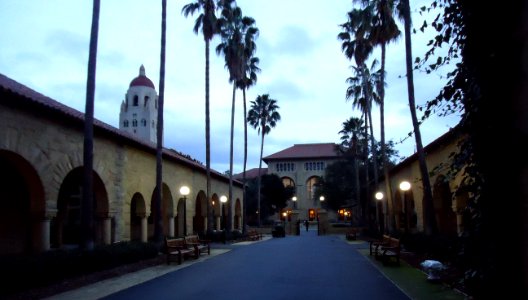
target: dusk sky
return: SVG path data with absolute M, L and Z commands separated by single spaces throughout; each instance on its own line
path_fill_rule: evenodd
M 253 17 L 260 32 L 257 42 L 257 53 L 262 71 L 258 75 L 258 83 L 247 92 L 247 105 L 259 95 L 266 94 L 277 100 L 282 119 L 265 139 L 264 157 L 299 143 L 339 142 L 339 132 L 344 121 L 351 117 L 360 115 L 345 98 L 347 86 L 346 79 L 352 75 L 351 64 L 344 56 L 337 36 L 340 31 L 339 25 L 347 20 L 346 13 L 352 9 L 352 1 L 324 0 L 237 0 L 245 16 Z M 84 112 L 88 53 L 91 21 L 92 1 L 50 0 L 1 0 L 0 5 L 0 73 L 62 103 Z M 95 118 L 118 128 L 119 110 L 131 80 L 137 76 L 141 65 L 145 65 L 146 73 L 158 89 L 159 83 L 160 25 L 161 1 L 119 0 L 101 0 L 95 110 Z M 205 164 L 204 44 L 203 37 L 194 34 L 192 29 L 197 15 L 186 18 L 181 14 L 181 8 L 192 0 L 174 1 L 168 0 L 164 146 L 188 154 Z M 232 92 L 223 58 L 216 55 L 214 49 L 219 42 L 216 38 L 211 45 L 211 167 L 221 173 L 229 169 L 230 116 Z M 401 141 L 412 131 L 405 76 L 405 50 L 402 36 L 398 42 L 389 45 L 387 51 L 386 130 L 387 140 Z M 415 76 L 415 93 L 418 106 L 434 98 L 445 83 L 443 74 L 428 74 L 416 71 Z M 440 136 L 458 123 L 459 116 L 429 118 L 421 127 L 424 146 Z M 243 132 L 242 93 L 238 91 L 236 99 L 234 173 L 242 172 L 243 154 Z M 248 169 L 258 167 L 260 140 L 256 130 L 248 128 Z M 432 32 L 413 34 L 413 57 L 422 56 Z M 407 157 L 414 153 L 415 144 L 414 137 L 397 144 L 399 155 Z M 415 11 L 427 1 L 411 1 L 414 24 L 423 24 L 423 18 Z M 373 114 L 375 135 L 379 140 L 379 107 L 374 107 Z M 369 59 L 379 58 L 378 50 Z

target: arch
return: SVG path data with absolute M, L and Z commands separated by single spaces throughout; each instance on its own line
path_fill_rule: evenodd
M 174 207 L 172 195 L 170 189 L 166 183 L 162 183 L 162 197 L 161 210 L 162 230 L 163 228 L 162 235 L 169 236 L 171 232 L 170 231 L 173 225 Z M 148 219 L 148 228 L 149 236 L 153 238 L 154 232 L 154 220 L 157 220 L 156 211 L 154 208 L 156 187 L 153 192 L 151 197 L 151 201 L 150 205 L 151 211 L 150 215 Z
M 456 216 L 452 209 L 452 194 L 450 190 L 449 183 L 446 177 L 440 174 L 436 179 L 434 184 L 433 191 L 433 204 L 435 213 L 436 221 L 438 225 L 439 232 L 443 234 L 450 235 L 455 235 L 457 227 L 456 224 Z
M 291 178 L 287 176 L 285 176 L 281 178 L 282 182 L 285 188 L 286 187 L 295 187 L 295 181 Z
M 2 208 L 2 218 L 0 218 L 0 254 L 7 254 L 37 251 L 42 248 L 38 240 L 42 238 L 37 226 L 30 225 L 36 225 L 44 219 L 45 215 L 45 206 L 44 189 L 41 181 L 34 167 L 26 160 L 21 156 L 16 153 L 5 150 L 0 150 L 0 204 Z
M 205 192 L 201 190 L 197 193 L 195 204 L 195 213 L 193 219 L 193 233 L 198 234 L 204 235 L 206 230 L 207 210 L 207 200 Z
M 138 106 L 139 104 L 139 99 L 138 95 L 134 95 L 133 100 L 133 106 Z
M 214 193 L 211 198 L 212 211 L 213 219 L 216 220 L 220 220 L 220 214 L 221 212 L 220 207 L 221 202 L 220 204 L 219 196 L 215 193 Z M 213 230 L 219 230 L 221 226 L 220 222 L 214 222 L 213 226 Z
M 308 178 L 306 182 L 307 194 L 307 198 L 315 203 L 315 199 L 316 189 L 318 188 L 320 180 L 320 177 L 318 176 L 312 176 Z
M 82 187 L 83 181 L 83 166 L 72 169 L 65 177 L 60 187 L 57 203 L 57 215 L 52 224 L 52 247 L 58 247 L 67 246 L 76 247 L 80 244 L 81 216 Z M 109 206 L 107 194 L 105 186 L 99 175 L 93 170 L 93 189 L 94 213 L 93 217 L 94 231 L 94 243 L 98 245 L 109 242 L 107 238 L 110 236 L 111 232 L 106 232 L 105 223 L 108 219 L 109 215 Z
M 178 202 L 177 207 L 177 215 L 175 225 L 175 236 L 176 236 L 180 237 L 185 236 L 185 227 L 184 222 L 186 221 L 185 218 L 185 203 L 186 199 L 181 198 Z
M 135 193 L 132 198 L 131 202 L 130 217 L 130 236 L 131 240 L 141 240 L 142 234 L 142 219 L 146 217 L 147 212 L 146 211 L 146 204 L 143 196 L 139 193 Z
M 242 226 L 241 222 L 242 218 L 242 213 L 241 202 L 239 198 L 237 198 L 235 202 L 235 206 L 234 223 L 234 229 L 237 230 L 242 230 Z

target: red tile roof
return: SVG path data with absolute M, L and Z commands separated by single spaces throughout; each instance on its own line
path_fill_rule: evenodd
M 61 120 L 71 120 L 75 122 L 84 123 L 84 113 L 67 106 L 42 94 L 35 91 L 0 73 L 0 94 L 4 91 L 20 96 L 15 99 L 11 97 L 0 97 L 0 101 L 4 104 L 11 106 L 23 107 L 28 110 L 33 109 L 38 109 L 41 113 L 43 109 L 54 115 L 59 115 Z M 135 136 L 94 118 L 94 133 L 103 132 L 111 135 L 127 142 L 145 149 L 150 152 L 156 152 L 156 144 L 146 141 L 140 139 Z M 187 155 L 172 149 L 163 148 L 163 156 L 174 161 L 177 161 L 192 168 L 199 170 L 205 173 L 206 169 L 200 162 Z M 212 169 L 211 174 L 215 177 L 224 180 L 229 180 L 226 176 Z M 235 184 L 241 186 L 240 181 Z
M 288 148 L 265 157 L 263 159 L 266 163 L 271 160 L 299 159 L 324 158 L 336 158 L 340 156 L 338 154 L 335 149 L 338 146 L 334 143 L 315 143 L 311 144 L 294 144 L 294 146 Z
M 253 169 L 246 170 L 246 180 L 252 179 L 258 177 L 259 168 L 251 168 Z M 243 172 L 233 175 L 233 178 L 237 180 L 242 181 L 244 172 Z M 266 175 L 267 173 L 268 168 L 261 168 L 260 176 L 261 175 Z

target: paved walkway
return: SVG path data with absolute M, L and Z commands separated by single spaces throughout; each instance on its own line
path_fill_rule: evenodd
M 252 243 L 239 243 L 231 245 L 217 245 L 210 256 L 204 256 L 194 263 L 187 261 L 181 265 L 158 266 L 117 278 L 106 280 L 87 287 L 57 295 L 49 299 L 195 299 L 333 299 L 410 299 L 407 295 L 382 274 L 373 264 L 340 236 L 317 236 L 317 231 L 311 230 L 307 232 L 303 230 L 300 236 L 288 236 L 284 238 L 274 238 Z

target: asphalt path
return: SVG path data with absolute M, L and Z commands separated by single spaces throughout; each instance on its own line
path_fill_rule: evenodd
M 354 246 L 348 243 L 339 236 L 318 236 L 316 230 L 302 231 L 300 236 L 288 236 L 284 238 L 275 238 L 246 245 L 229 245 L 230 251 L 203 261 L 120 291 L 102 299 L 238 299 L 291 299 L 411 299 L 374 267 L 364 256 L 357 252 Z

